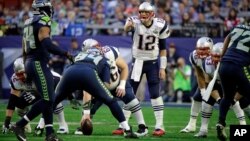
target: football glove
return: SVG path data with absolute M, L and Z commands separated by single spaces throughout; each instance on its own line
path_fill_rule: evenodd
M 78 100 L 74 99 L 72 99 L 71 101 L 70 99 L 70 104 L 72 109 L 79 110 L 79 108 L 81 105 L 81 104 Z
M 32 101 L 35 100 L 35 96 L 30 93 L 31 92 L 25 92 L 27 93 L 23 93 L 25 94 L 23 95 L 26 102 L 30 103 L 34 102 Z

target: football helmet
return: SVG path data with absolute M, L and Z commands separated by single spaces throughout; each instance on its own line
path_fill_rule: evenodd
M 217 43 L 212 47 L 210 55 L 211 55 L 212 62 L 215 64 L 216 64 L 220 61 L 223 49 L 223 44 L 224 46 L 223 42 L 219 42 Z
M 209 56 L 210 54 L 210 50 L 212 49 L 213 45 L 213 40 L 211 38 L 207 37 L 202 37 L 198 39 L 196 44 L 196 48 L 197 56 L 202 59 L 203 59 Z
M 25 70 L 24 65 L 23 58 L 17 58 L 14 62 L 14 63 L 13 67 L 15 75 L 19 78 L 17 79 L 21 79 L 21 80 L 25 79 Z
M 85 40 L 84 40 L 82 44 L 82 51 L 86 51 L 91 48 L 96 47 L 96 48 L 100 48 L 100 45 L 98 41 L 94 39 L 90 38 Z
M 154 17 L 155 16 L 154 11 L 154 7 L 148 2 L 142 2 L 144 3 L 140 4 L 138 11 L 139 11 L 139 18 L 143 24 L 145 24 L 151 21 Z
M 53 7 L 50 1 L 51 0 L 34 0 L 32 4 L 32 8 L 37 12 L 39 12 L 39 14 L 42 14 L 47 16 L 52 17 L 54 13 Z

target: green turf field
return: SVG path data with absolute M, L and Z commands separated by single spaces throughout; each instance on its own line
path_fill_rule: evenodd
M 190 107 L 174 107 L 166 106 L 164 114 L 164 121 L 166 133 L 163 137 L 154 137 L 151 135 L 154 128 L 154 124 L 155 122 L 152 108 L 147 105 L 143 105 L 143 109 L 144 117 L 146 122 L 149 127 L 149 135 L 145 137 L 138 139 L 133 140 L 140 140 L 146 141 L 150 140 L 167 141 L 201 141 L 199 140 L 213 141 L 217 140 L 216 135 L 216 131 L 215 127 L 217 120 L 218 114 L 218 110 L 215 108 L 209 125 L 209 131 L 208 138 L 204 139 L 197 139 L 192 136 L 196 133 L 179 133 L 180 130 L 185 127 L 189 119 Z M 90 136 L 76 135 L 72 135 L 77 126 L 81 117 L 81 110 L 74 110 L 69 107 L 66 102 L 64 113 L 65 111 L 65 118 L 69 125 L 70 134 L 64 135 L 58 135 L 65 141 L 110 141 L 114 140 L 116 141 L 127 140 L 122 136 L 112 136 L 111 132 L 118 127 L 116 120 L 112 116 L 108 108 L 104 106 L 100 109 L 94 117 L 93 122 L 94 129 L 92 135 Z M 1 132 L 0 137 L 0 141 L 17 141 L 13 133 L 10 133 L 4 136 Z M 5 102 L 0 102 L 0 122 L 2 126 L 4 120 L 5 112 Z M 234 115 L 232 111 L 230 111 L 227 120 L 227 124 L 237 124 L 238 122 Z M 28 141 L 39 141 L 44 140 L 44 136 L 42 137 L 35 137 L 31 134 L 26 134 L 28 137 Z M 132 117 L 129 122 L 132 126 L 134 130 L 137 130 L 137 126 L 136 123 L 135 118 Z M 38 118 L 31 122 L 32 128 L 33 130 Z M 197 126 L 197 132 L 199 131 L 200 123 L 200 117 L 199 115 Z M 57 131 L 58 126 L 56 122 L 55 116 L 55 124 L 54 126 Z M 15 115 L 12 121 L 15 121 L 19 118 Z M 227 126 L 227 132 L 229 136 L 229 126 Z M 248 124 L 249 122 L 248 118 L 247 120 Z M 129 139 L 130 140 L 134 139 Z

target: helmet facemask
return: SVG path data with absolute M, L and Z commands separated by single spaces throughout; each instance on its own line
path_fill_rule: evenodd
M 142 2 L 144 3 L 140 4 L 138 11 L 139 11 L 139 18 L 144 25 L 148 26 L 151 22 L 153 19 L 155 15 L 154 12 L 154 8 L 151 4 L 147 2 Z
M 146 25 L 150 24 L 152 20 L 154 17 L 154 12 L 152 11 L 139 11 L 139 17 L 141 21 L 144 25 Z
M 210 48 L 208 47 L 196 47 L 196 52 L 198 56 L 198 58 L 203 59 L 209 56 L 210 54 Z

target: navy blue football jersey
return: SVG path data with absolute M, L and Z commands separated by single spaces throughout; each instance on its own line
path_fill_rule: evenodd
M 45 48 L 41 47 L 41 43 L 38 38 L 38 33 L 40 28 L 46 26 L 50 28 L 51 24 L 51 20 L 50 17 L 42 15 L 35 15 L 35 16 L 26 20 L 25 23 L 23 33 L 23 47 L 27 58 L 30 58 L 36 60 L 43 60 L 48 61 L 49 59 L 49 52 L 47 48 Z
M 75 58 L 75 63 L 83 63 L 96 70 L 99 76 L 103 82 L 110 82 L 110 69 L 106 69 L 109 68 L 110 68 L 108 62 L 108 60 L 100 54 L 88 53 L 84 52 L 80 52 Z
M 240 65 L 245 66 L 250 65 L 250 28 L 249 26 L 241 25 L 237 25 L 229 34 L 229 35 L 231 39 L 227 50 L 225 54 L 222 59 L 222 61 L 230 61 Z

